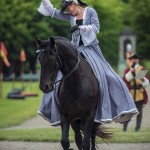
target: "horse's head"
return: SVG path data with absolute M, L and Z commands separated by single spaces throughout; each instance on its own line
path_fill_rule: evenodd
M 59 57 L 57 53 L 57 49 L 54 38 L 50 37 L 50 39 L 41 41 L 42 40 L 36 39 L 36 42 L 38 46 L 39 50 L 37 52 L 39 53 L 38 57 L 41 67 L 40 81 L 40 85 L 39 86 L 41 90 L 45 93 L 51 92 L 53 90 L 53 86 L 56 76 L 57 72 L 60 67 L 60 61 Z

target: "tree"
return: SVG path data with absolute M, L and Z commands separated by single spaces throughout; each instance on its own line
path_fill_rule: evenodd
M 0 26 L 1 32 L 0 41 L 4 41 L 8 50 L 9 54 L 9 58 L 13 67 L 17 69 L 16 72 L 19 72 L 19 67 L 20 69 L 19 62 L 19 57 L 20 51 L 23 47 L 24 48 L 27 54 L 27 60 L 31 63 L 35 64 L 35 62 L 30 62 L 30 58 L 35 57 L 35 53 L 36 45 L 34 41 L 35 36 L 37 35 L 40 37 L 48 37 L 48 35 L 53 34 L 53 29 L 49 27 L 49 23 L 48 18 L 41 17 L 41 15 L 37 13 L 37 8 L 33 1 L 27 0 L 22 0 L 20 4 L 20 1 L 18 0 L 9 1 L 11 0 L 6 0 L 4 1 L 0 1 L 0 7 L 1 5 L 0 14 Z
M 99 44 L 104 55 L 106 59 L 111 65 L 116 66 L 117 66 L 118 62 L 118 55 L 119 57 L 118 51 L 119 53 L 118 46 L 118 37 L 121 30 L 122 32 L 123 26 L 123 20 L 124 22 L 122 15 L 123 17 L 124 4 L 122 1 L 118 0 L 106 0 L 108 1 L 102 0 L 95 0 L 93 3 L 93 0 L 88 0 L 89 4 L 93 4 L 92 5 L 96 10 L 98 14 L 100 21 L 100 34 L 98 35 L 99 43 Z
M 129 0 L 122 0 L 123 2 L 128 3 L 129 3 Z
M 130 8 L 128 12 L 128 16 L 130 15 L 129 19 L 128 17 L 130 23 L 133 28 L 135 33 L 136 33 L 137 37 L 137 51 L 146 59 L 150 59 L 150 41 L 150 26 L 149 28 L 150 22 L 150 5 L 149 0 L 145 0 L 139 1 L 138 2 L 135 0 L 130 0 L 129 7 Z
M 0 7 L 1 5 L 0 14 L 0 27 L 1 31 L 0 32 L 1 36 L 0 37 L 0 41 L 4 41 L 9 53 L 8 57 L 11 62 L 18 73 L 20 72 L 19 54 L 22 48 L 24 49 L 27 57 L 26 66 L 26 71 L 32 70 L 35 71 L 36 57 L 37 57 L 35 52 L 37 48 L 34 40 L 35 36 L 41 39 L 45 39 L 52 35 L 53 36 L 57 35 L 67 37 L 67 31 L 70 26 L 69 22 L 61 22 L 56 20 L 49 17 L 44 17 L 36 11 L 40 4 L 41 0 L 29 1 L 31 0 L 22 0 L 20 3 L 20 0 L 6 0 L 4 1 L 0 1 Z M 117 65 L 118 51 L 118 33 L 121 31 L 123 23 L 122 15 L 123 7 L 124 5 L 122 1 L 118 0 L 100 0 L 102 1 L 96 0 L 93 3 L 93 0 L 86 0 L 90 6 L 93 5 L 97 12 L 100 18 L 101 26 L 101 30 L 98 38 L 100 42 L 100 46 L 107 60 L 113 65 Z M 56 8 L 60 9 L 61 4 L 60 0 L 51 0 Z

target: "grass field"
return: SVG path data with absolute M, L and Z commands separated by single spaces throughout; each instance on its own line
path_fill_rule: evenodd
M 25 82 L 25 91 L 35 92 L 39 94 L 39 96 L 37 97 L 28 97 L 24 100 L 11 100 L 7 99 L 7 94 L 12 88 L 12 83 L 10 82 L 4 82 L 3 85 L 3 98 L 0 99 L 0 140 L 17 141 L 43 141 L 56 142 L 60 141 L 61 133 L 61 132 L 60 128 L 37 129 L 18 129 L 14 130 L 4 129 L 4 128 L 16 125 L 18 125 L 27 120 L 37 115 L 37 111 L 39 106 L 42 94 L 38 87 L 38 82 Z M 115 128 L 117 129 L 113 129 L 113 138 L 108 142 L 111 143 L 150 143 L 150 128 L 144 128 L 139 132 L 134 132 L 134 129 L 130 128 L 126 133 L 122 132 L 120 128 Z M 70 130 L 70 138 L 71 142 L 74 142 L 74 135 L 72 130 Z M 21 85 L 22 86 L 20 82 L 16 82 L 18 83 L 15 83 L 15 88 L 21 88 Z M 98 143 L 104 142 L 100 139 L 96 139 Z
M 38 82 L 26 82 L 24 83 L 25 89 L 25 91 L 30 92 L 38 93 L 39 96 L 37 97 L 27 97 L 27 98 L 23 100 L 15 99 L 7 99 L 7 94 L 12 90 L 12 86 L 13 86 L 11 82 L 4 82 L 3 85 L 3 96 L 4 97 L 0 98 L 0 128 L 4 128 L 12 126 L 17 125 L 30 118 L 31 118 L 37 114 L 37 112 L 40 102 L 42 93 L 39 89 L 38 84 Z M 15 84 L 15 88 L 18 89 L 22 87 L 22 86 L 21 82 L 16 82 Z
M 61 132 L 60 128 L 50 128 L 46 129 L 27 129 L 9 130 L 0 130 L 0 140 L 17 141 L 32 141 L 39 142 L 37 141 L 48 142 L 59 142 L 61 137 Z M 128 132 L 122 132 L 121 129 L 117 128 L 119 129 L 113 129 L 113 134 L 112 139 L 107 142 L 110 143 L 150 143 L 150 128 L 141 128 L 143 129 L 139 132 L 134 132 L 134 129 L 129 129 Z M 71 142 L 74 142 L 74 134 L 72 130 L 70 130 L 69 138 Z M 97 139 L 97 143 L 104 143 L 104 141 L 102 139 L 98 138 Z

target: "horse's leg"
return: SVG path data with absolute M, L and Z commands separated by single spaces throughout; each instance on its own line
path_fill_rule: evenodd
M 91 136 L 91 150 L 96 150 L 95 143 L 95 136 Z
M 61 140 L 61 144 L 64 150 L 69 150 L 70 145 L 69 138 L 69 131 L 70 123 L 68 118 L 63 114 L 61 116 L 61 125 L 62 135 Z
M 90 139 L 93 125 L 94 121 L 94 118 L 95 114 L 93 114 L 95 113 L 91 114 L 85 119 L 84 130 L 84 136 L 83 140 L 82 145 L 83 150 L 90 150 Z
M 96 150 L 95 144 L 96 132 L 99 125 L 98 123 L 94 123 L 92 128 L 91 139 L 91 150 Z
M 80 130 L 80 126 L 81 122 L 78 118 L 78 120 L 76 120 L 71 124 L 73 131 L 74 129 L 75 135 L 75 141 L 77 146 L 79 150 L 82 150 L 82 136 Z

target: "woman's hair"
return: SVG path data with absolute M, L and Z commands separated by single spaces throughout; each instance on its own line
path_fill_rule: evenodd
M 88 4 L 84 2 L 83 2 L 80 0 L 78 0 L 78 4 L 83 7 L 89 6 L 88 5 Z

